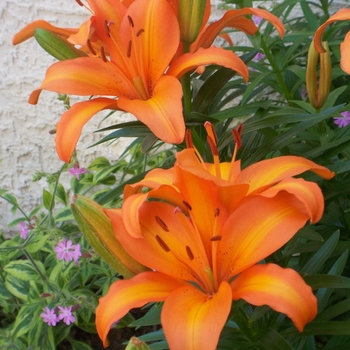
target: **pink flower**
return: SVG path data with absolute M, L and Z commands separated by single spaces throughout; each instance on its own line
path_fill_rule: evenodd
M 73 167 L 68 169 L 69 173 L 77 178 L 77 180 L 80 180 L 80 175 L 84 174 L 88 172 L 88 170 L 84 168 L 79 168 L 79 164 L 77 163 L 75 163 Z
M 20 233 L 20 237 L 25 240 L 27 237 L 29 230 L 26 225 L 25 222 L 20 222 L 20 227 L 19 231 Z
M 259 26 L 262 21 L 262 18 L 256 15 L 253 15 L 252 18 L 253 21 L 256 26 Z
M 259 61 L 261 59 L 265 58 L 265 54 L 261 53 L 257 53 L 255 57 L 254 56 L 253 61 Z
M 72 307 L 64 307 L 58 306 L 59 312 L 59 317 L 58 315 L 59 320 L 62 320 L 63 318 L 63 322 L 67 325 L 71 325 L 69 324 L 75 322 L 76 319 L 72 313 Z
M 73 260 L 76 265 L 78 264 L 78 259 L 81 255 L 80 246 L 79 244 L 73 245 L 71 240 L 66 241 L 66 238 L 65 238 L 57 244 L 53 250 L 57 253 L 56 256 L 58 259 L 63 260 L 67 262 Z
M 350 125 L 350 111 L 346 111 L 341 113 L 342 117 L 334 117 L 334 123 L 340 128 L 346 127 L 349 123 Z
M 44 312 L 40 314 L 40 316 L 43 320 L 46 323 L 50 326 L 56 326 L 57 322 L 59 322 L 59 319 L 55 313 L 55 311 L 53 308 L 52 310 L 48 307 L 43 308 L 43 310 Z

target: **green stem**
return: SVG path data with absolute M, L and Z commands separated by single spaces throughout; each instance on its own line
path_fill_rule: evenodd
M 287 101 L 287 102 L 292 99 L 292 96 L 291 96 L 288 88 L 285 82 L 282 74 L 272 54 L 268 48 L 266 44 L 265 40 L 262 36 L 261 39 L 261 46 L 263 50 L 266 57 L 270 63 L 271 67 L 272 67 L 275 74 L 278 82 L 284 94 L 284 96 Z
M 186 73 L 181 79 L 181 81 L 183 92 L 183 111 L 185 116 L 192 111 L 192 99 L 191 84 L 191 80 L 190 73 Z M 189 52 L 190 45 L 186 43 L 183 43 L 183 53 L 185 53 Z

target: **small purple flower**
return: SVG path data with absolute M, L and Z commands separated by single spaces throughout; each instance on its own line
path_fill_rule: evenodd
M 341 113 L 342 117 L 334 117 L 334 123 L 340 128 L 346 127 L 349 123 L 350 125 L 350 111 L 346 111 Z
M 43 320 L 46 323 L 50 326 L 56 326 L 57 322 L 59 322 L 59 319 L 55 313 L 55 311 L 53 308 L 52 310 L 48 307 L 43 308 L 43 310 L 44 312 L 40 314 L 40 316 Z
M 58 259 L 63 260 L 67 262 L 73 260 L 76 265 L 78 264 L 78 260 L 81 255 L 80 246 L 79 244 L 73 245 L 71 240 L 66 241 L 66 237 L 62 241 L 58 242 L 59 243 L 55 246 L 54 251 L 57 253 L 56 256 Z
M 72 307 L 64 307 L 58 306 L 59 312 L 59 317 L 58 315 L 59 320 L 63 320 L 63 322 L 67 325 L 71 325 L 69 324 L 75 322 L 76 319 L 72 313 Z
M 253 59 L 254 61 L 258 61 L 264 58 L 265 58 L 265 54 L 261 53 L 257 53 L 255 57 Z
M 73 167 L 68 169 L 69 173 L 77 178 L 77 180 L 80 180 L 80 175 L 84 174 L 88 172 L 88 170 L 84 168 L 79 168 L 79 164 L 77 163 L 75 163 Z
M 256 15 L 253 15 L 252 18 L 253 21 L 256 26 L 259 26 L 262 21 L 262 18 Z
M 25 240 L 27 237 L 29 230 L 25 223 L 26 222 L 20 222 L 20 227 L 19 231 L 20 233 L 20 237 Z

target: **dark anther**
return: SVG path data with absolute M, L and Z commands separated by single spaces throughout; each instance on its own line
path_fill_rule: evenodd
M 142 29 L 138 30 L 138 32 L 136 34 L 137 37 L 143 33 L 144 31 L 144 29 Z
M 169 252 L 170 250 L 170 249 L 166 244 L 162 238 L 160 236 L 156 235 L 155 237 L 158 243 L 165 252 Z
M 82 2 L 80 0 L 76 0 L 76 2 L 79 4 L 77 5 L 84 6 Z
M 220 213 L 220 209 L 218 208 L 216 208 L 215 212 L 214 217 L 218 217 Z
M 191 261 L 194 259 L 194 256 L 189 246 L 186 246 L 186 252 L 188 256 Z
M 217 236 L 213 236 L 210 240 L 211 241 L 220 241 L 222 238 L 222 236 L 218 235 Z
M 161 218 L 157 216 L 155 216 L 155 218 L 160 227 L 166 232 L 169 232 L 169 230 L 167 226 Z
M 132 43 L 131 39 L 128 44 L 127 51 L 127 57 L 129 58 L 131 55 Z
M 101 57 L 104 62 L 108 62 L 108 60 L 105 54 L 104 48 L 105 47 L 101 46 L 100 53 L 101 53 Z
M 129 23 L 131 27 L 134 27 L 134 23 L 131 17 L 129 16 L 127 16 Z
M 96 55 L 96 52 L 93 47 L 91 43 L 90 39 L 87 40 L 87 45 L 90 51 L 93 55 Z

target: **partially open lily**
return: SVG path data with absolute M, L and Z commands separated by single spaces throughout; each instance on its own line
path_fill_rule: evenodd
M 122 110 L 130 112 L 150 128 L 153 133 L 165 142 L 178 143 L 184 141 L 185 125 L 182 113 L 182 88 L 178 79 L 187 72 L 207 64 L 216 64 L 235 70 L 247 80 L 248 70 L 245 64 L 232 52 L 214 47 L 206 49 L 201 49 L 192 54 L 183 55 L 173 61 L 180 42 L 179 24 L 171 6 L 166 0 L 134 0 L 128 8 L 118 1 L 102 0 L 88 0 L 93 16 L 89 19 L 93 25 L 95 36 L 104 44 L 94 57 L 82 57 L 53 64 L 47 71 L 45 79 L 39 88 L 30 95 L 29 103 L 37 104 L 41 89 L 62 93 L 85 96 L 98 96 L 85 102 L 76 103 L 70 110 L 65 112 L 57 126 L 56 145 L 58 154 L 63 161 L 69 162 L 83 127 L 97 112 L 106 109 Z
M 317 301 L 310 288 L 294 270 L 282 268 L 273 264 L 262 264 L 264 259 L 288 242 L 308 220 L 317 221 L 322 213 L 323 197 L 318 185 L 311 186 L 305 180 L 289 185 L 280 185 L 293 167 L 306 168 L 305 164 L 290 165 L 282 160 L 285 170 L 280 169 L 275 176 L 276 166 L 272 165 L 273 171 L 269 171 L 268 163 L 263 167 L 257 166 L 253 171 L 236 177 L 238 185 L 214 176 L 202 176 L 203 172 L 189 171 L 179 159 L 171 171 L 157 170 L 138 185 L 142 187 L 149 185 L 155 189 L 145 194 L 138 190 L 133 193 L 129 192 L 122 209 L 107 210 L 117 238 L 129 254 L 153 271 L 141 273 L 130 279 L 115 282 L 110 288 L 106 296 L 101 298 L 96 313 L 96 327 L 106 347 L 108 332 L 115 321 L 123 317 L 130 309 L 143 306 L 149 302 L 164 302 L 161 321 L 170 349 L 174 350 L 215 349 L 222 329 L 227 320 L 232 302 L 241 298 L 254 305 L 268 305 L 273 309 L 289 316 L 299 331 L 316 316 Z M 268 184 L 276 184 L 265 190 L 265 195 L 250 195 L 249 178 L 255 185 L 252 191 L 263 188 Z M 180 158 L 192 157 L 189 149 L 182 153 Z
M 314 41 L 316 50 L 320 53 L 324 53 L 326 51 L 322 44 L 322 40 L 323 34 L 326 28 L 331 24 L 338 21 L 350 20 L 350 9 L 344 8 L 337 11 L 334 15 L 330 16 L 328 20 L 318 28 L 315 34 Z M 341 56 L 341 60 L 340 64 L 342 69 L 347 73 L 350 74 L 350 30 L 345 36 L 344 40 L 340 46 Z
M 188 184 L 186 191 L 191 192 L 193 187 L 191 182 L 184 179 L 197 178 L 213 181 L 221 188 L 220 192 L 221 200 L 232 210 L 242 201 L 248 197 L 259 196 L 270 197 L 283 190 L 292 194 L 305 204 L 310 215 L 311 222 L 317 222 L 321 218 L 324 208 L 322 194 L 317 190 L 318 186 L 314 183 L 293 177 L 310 170 L 325 179 L 331 179 L 335 175 L 330 170 L 305 158 L 296 156 L 282 156 L 257 162 L 241 170 L 241 161 L 235 159 L 237 150 L 240 146 L 240 131 L 234 131 L 236 143 L 231 162 L 219 162 L 215 131 L 211 123 L 206 121 L 205 125 L 208 135 L 208 140 L 212 150 L 214 163 L 204 162 L 198 151 L 188 142 L 190 147 L 176 154 L 176 162 L 175 167 L 167 170 L 155 169 L 149 172 L 142 181 L 132 185 L 125 185 L 124 198 L 133 197 L 133 201 L 127 201 L 124 206 L 135 213 L 134 218 L 130 220 L 125 217 L 124 224 L 131 231 L 138 232 L 137 213 L 150 196 L 156 197 L 160 194 L 164 197 L 165 193 L 163 189 L 165 184 L 168 185 L 167 197 L 173 200 L 178 197 L 179 190 L 176 186 L 170 187 L 175 183 L 180 183 L 184 186 Z M 231 196 L 229 189 L 235 184 L 235 195 Z M 141 193 L 144 187 L 152 189 L 147 193 Z M 181 206 L 181 200 L 177 199 L 177 205 Z M 139 194 L 139 196 L 132 195 Z

